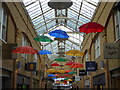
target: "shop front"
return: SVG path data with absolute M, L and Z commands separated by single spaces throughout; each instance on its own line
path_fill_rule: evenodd
M 101 75 L 94 76 L 93 79 L 93 85 L 95 89 L 99 90 L 103 90 L 105 86 L 105 74 L 99 74 Z
M 114 69 L 110 71 L 111 75 L 111 88 L 118 88 L 119 90 L 120 86 L 120 67 L 115 69 Z
M 85 86 L 83 87 L 86 89 L 90 88 L 90 79 L 86 79 L 84 83 Z
M 17 78 L 17 88 L 29 88 L 29 86 L 30 78 L 28 77 L 26 77 L 22 75 L 18 75 Z
M 11 76 L 12 72 L 11 71 L 4 68 L 2 68 L 2 73 L 0 77 L 2 82 L 1 85 L 2 85 L 2 89 L 9 88 L 11 88 Z

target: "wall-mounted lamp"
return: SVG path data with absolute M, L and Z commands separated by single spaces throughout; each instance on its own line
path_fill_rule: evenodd
M 103 69 L 105 68 L 105 64 L 104 61 L 101 61 L 100 64 L 100 68 Z

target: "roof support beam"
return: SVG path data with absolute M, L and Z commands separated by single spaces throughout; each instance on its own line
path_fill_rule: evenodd
M 73 18 L 63 17 L 56 17 L 54 18 L 48 19 L 43 21 L 38 24 L 40 24 L 48 21 L 51 20 L 51 21 L 57 19 L 69 19 L 70 20 L 71 19 L 75 21 L 79 21 L 78 22 L 83 24 L 83 22 L 80 22 L 80 21 Z

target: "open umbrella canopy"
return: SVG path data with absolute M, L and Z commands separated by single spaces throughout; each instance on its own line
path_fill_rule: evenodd
M 53 80 L 58 78 L 52 78 Z
M 47 69 L 46 72 L 55 73 L 57 71 L 54 69 Z
M 71 70 L 66 70 L 65 73 L 71 72 Z
M 48 77 L 55 77 L 55 75 L 53 74 L 49 74 Z
M 65 70 L 58 70 L 59 73 L 65 73 Z
M 83 56 L 84 54 L 84 53 L 78 50 L 76 50 L 72 49 L 74 50 L 70 50 L 65 53 L 66 55 L 77 56 Z
M 46 36 L 43 35 L 39 36 L 40 35 L 36 36 L 33 40 L 37 41 L 46 42 L 52 42 L 53 40 Z
M 69 63 L 68 61 L 65 65 L 69 66 L 75 63 L 71 61 Z
M 59 76 L 59 78 L 64 78 L 64 76 Z
M 48 54 L 52 54 L 50 51 L 46 50 L 42 50 L 39 52 L 38 53 L 42 55 Z
M 82 64 L 78 63 L 74 63 L 74 64 L 70 66 L 73 68 L 82 68 L 84 66 Z
M 70 71 L 72 72 L 68 72 L 68 74 L 76 74 L 76 72 L 74 71 Z
M 29 46 L 20 46 L 22 47 L 18 47 L 11 52 L 16 53 L 29 54 L 37 54 L 39 52 L 37 50 Z
M 63 80 L 68 80 L 70 78 L 66 78 Z
M 64 74 L 65 77 L 71 76 L 68 74 Z
M 47 33 L 51 36 L 53 36 L 57 38 L 69 38 L 69 37 L 65 31 L 61 30 L 53 30 L 55 31 L 51 31 L 50 33 Z
M 72 79 L 68 79 L 67 81 L 74 81 Z
M 102 32 L 104 29 L 104 27 L 102 25 L 95 22 L 88 22 L 90 23 L 83 24 L 83 25 L 79 27 L 79 31 L 87 34 L 90 33 Z
M 62 57 L 59 57 L 53 60 L 63 62 L 68 61 L 68 60 Z
M 61 75 L 55 74 L 53 74 L 57 77 L 59 77 Z
M 52 66 L 61 66 L 57 63 L 53 63 L 53 64 L 50 65 Z

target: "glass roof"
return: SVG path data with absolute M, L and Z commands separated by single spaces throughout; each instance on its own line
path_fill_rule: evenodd
M 82 25 L 91 21 L 93 15 L 98 4 L 99 0 L 71 0 L 73 3 L 74 4 L 70 7 L 66 9 L 58 10 L 53 9 L 47 5 L 50 0 L 23 0 L 23 3 L 30 17 L 34 27 L 38 35 L 46 35 L 54 40 L 53 42 L 51 43 L 41 43 L 44 45 L 44 49 L 46 49 L 52 52 L 54 54 L 48 55 L 48 56 L 50 60 L 51 60 L 56 57 L 60 55 L 56 53 L 59 51 L 58 45 L 58 41 L 56 40 L 52 37 L 48 35 L 49 32 L 53 30 L 60 29 L 66 31 L 67 33 L 70 37 L 68 40 L 66 40 L 64 45 L 62 43 L 61 46 L 63 45 L 64 47 L 64 50 L 65 52 L 71 49 L 76 49 L 80 50 L 81 46 L 80 46 L 83 40 L 83 33 L 79 33 L 79 32 L 78 28 Z M 70 56 L 64 55 L 67 57 L 72 57 Z

